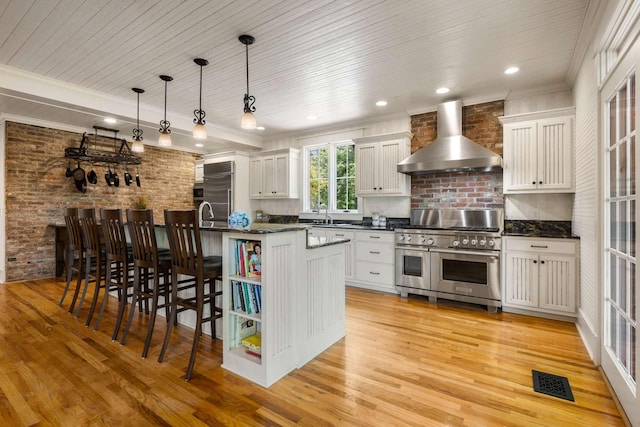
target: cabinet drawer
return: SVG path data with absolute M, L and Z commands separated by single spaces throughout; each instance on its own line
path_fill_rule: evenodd
M 356 234 L 356 240 L 363 242 L 381 242 L 390 243 L 393 245 L 395 241 L 393 232 L 366 231 L 357 231 Z
M 358 242 L 356 246 L 356 258 L 367 262 L 391 264 L 394 262 L 394 247 L 390 244 L 386 244 L 363 242 Z
M 555 253 L 575 255 L 576 249 L 576 244 L 575 240 L 561 239 L 523 238 L 517 238 L 507 237 L 503 239 L 505 244 L 504 249 L 508 251 L 519 251 L 545 253 Z
M 356 279 L 365 282 L 377 283 L 387 285 L 393 285 L 394 281 L 394 268 L 393 264 L 381 264 L 373 262 L 368 262 L 358 261 L 356 264 Z
M 333 230 L 329 230 L 325 233 L 327 237 L 337 237 L 349 239 L 353 242 L 355 239 L 355 234 L 353 231 Z
M 308 236 L 321 237 L 323 237 L 327 235 L 326 230 L 318 228 L 311 228 L 307 230 L 307 232 Z

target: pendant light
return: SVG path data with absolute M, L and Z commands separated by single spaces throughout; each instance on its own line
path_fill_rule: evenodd
M 140 128 L 139 123 L 139 102 L 140 94 L 146 92 L 142 89 L 138 88 L 131 88 L 137 95 L 137 113 L 136 128 L 133 129 L 133 141 L 131 149 L 132 152 L 142 153 L 144 150 L 143 138 L 142 136 L 143 132 Z
M 165 87 L 164 110 L 164 119 L 160 123 L 161 128 L 159 130 L 160 134 L 158 142 L 158 146 L 171 146 L 171 137 L 170 122 L 166 120 L 167 100 L 167 83 L 173 80 L 173 78 L 169 76 L 165 75 L 160 75 L 159 78 L 165 82 Z
M 197 58 L 193 60 L 196 64 L 200 66 L 200 90 L 199 105 L 199 109 L 195 110 L 194 111 L 195 118 L 194 119 L 195 127 L 194 125 L 193 136 L 196 139 L 207 139 L 207 132 L 205 126 L 205 122 L 204 118 L 206 114 L 202 109 L 202 67 L 208 65 L 208 61 L 201 58 Z
M 255 116 L 253 114 L 256 109 L 253 105 L 255 101 L 255 97 L 249 95 L 249 76 L 248 53 L 248 45 L 254 44 L 255 38 L 249 35 L 241 35 L 239 38 L 240 42 L 244 44 L 246 51 L 246 66 L 247 86 L 247 90 L 244 96 L 244 113 L 241 119 L 241 129 L 256 129 L 257 125 Z

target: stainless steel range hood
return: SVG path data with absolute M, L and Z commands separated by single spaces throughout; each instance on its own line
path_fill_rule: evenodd
M 433 142 L 417 151 L 402 161 L 397 166 L 397 171 L 406 174 L 418 174 L 430 172 L 446 172 L 471 170 L 484 171 L 498 170 L 502 168 L 502 159 L 499 155 L 484 147 L 474 142 L 462 135 L 462 102 L 458 100 L 439 104 L 437 108 L 437 137 Z

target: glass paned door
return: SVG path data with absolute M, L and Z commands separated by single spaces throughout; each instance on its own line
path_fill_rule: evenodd
M 605 187 L 605 214 L 607 227 L 605 231 L 607 235 L 604 240 L 606 280 L 604 298 L 604 358 L 612 361 L 618 374 L 624 381 L 630 391 L 634 394 L 637 387 L 637 375 L 636 338 L 637 330 L 636 307 L 636 206 L 637 202 L 636 185 L 636 115 L 635 72 L 620 80 L 618 87 L 611 91 L 603 110 L 608 116 L 604 121 L 606 128 L 604 133 L 605 139 L 607 173 Z

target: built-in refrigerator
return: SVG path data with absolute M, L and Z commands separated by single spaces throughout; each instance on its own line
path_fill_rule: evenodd
M 203 169 L 203 199 L 212 205 L 215 221 L 227 221 L 229 216 L 233 211 L 233 185 L 234 161 L 225 161 L 225 162 L 205 164 Z M 205 210 L 204 217 L 207 215 Z

